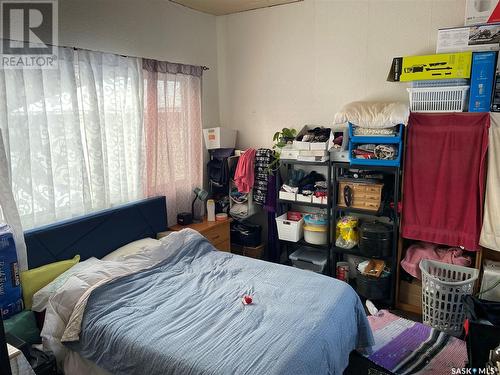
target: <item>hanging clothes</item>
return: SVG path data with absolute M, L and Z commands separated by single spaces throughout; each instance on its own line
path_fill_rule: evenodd
M 239 192 L 244 193 L 249 193 L 253 187 L 254 183 L 254 166 L 256 150 L 249 147 L 239 158 L 234 177 L 234 181 L 237 188 Z
M 271 163 L 273 158 L 273 154 L 272 150 L 268 149 L 261 148 L 257 150 L 255 158 L 255 178 L 253 192 L 253 201 L 260 205 L 264 205 L 266 202 L 266 198 L 268 187 L 268 177 L 269 173 L 268 168 Z
M 484 208 L 483 225 L 480 238 L 480 245 L 493 250 L 500 251 L 500 187 L 498 183 L 500 180 L 500 113 L 491 113 L 491 126 L 489 132 L 489 139 L 488 162 L 485 202 Z
M 269 261 L 279 263 L 280 259 L 281 251 L 280 243 L 278 237 L 276 218 L 277 214 L 279 214 L 278 207 L 277 187 L 281 185 L 281 179 L 278 171 L 273 174 L 268 174 L 268 186 L 266 198 L 266 202 L 263 208 L 267 213 L 267 235 L 266 254 L 265 259 Z
M 402 227 L 402 237 L 453 246 L 462 246 L 469 250 L 479 250 L 479 239 L 482 223 L 482 209 L 485 185 L 485 162 L 488 143 L 488 131 L 490 120 L 488 113 L 459 113 L 437 114 L 412 113 L 409 120 L 404 173 L 404 184 Z

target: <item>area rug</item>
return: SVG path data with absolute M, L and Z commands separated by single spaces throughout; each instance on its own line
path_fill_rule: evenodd
M 363 354 L 371 361 L 395 374 L 438 374 L 448 375 L 452 373 L 452 368 L 463 368 L 467 360 L 466 342 L 420 323 L 405 319 L 393 314 L 386 310 L 380 310 L 377 315 L 368 317 L 375 341 L 371 354 Z

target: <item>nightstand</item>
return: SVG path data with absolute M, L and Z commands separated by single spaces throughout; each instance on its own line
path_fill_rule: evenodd
M 178 224 L 168 228 L 169 231 L 179 231 L 186 228 L 190 228 L 197 231 L 202 235 L 208 239 L 218 250 L 227 252 L 231 252 L 230 241 L 230 223 L 233 219 L 229 219 L 221 221 L 208 222 L 205 217 L 201 223 L 195 223 L 183 226 Z M 162 234 L 160 232 L 159 236 Z

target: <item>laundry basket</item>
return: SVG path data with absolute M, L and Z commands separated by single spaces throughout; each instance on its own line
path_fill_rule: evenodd
M 422 297 L 423 323 L 455 336 L 459 336 L 462 331 L 465 316 L 463 307 L 462 296 L 472 294 L 475 280 L 478 278 L 479 272 L 477 269 L 453 265 L 427 259 L 423 259 L 419 264 L 422 274 Z
M 455 86 L 453 87 L 416 87 L 408 88 L 410 105 L 410 110 L 414 112 L 461 112 L 466 108 L 469 86 Z

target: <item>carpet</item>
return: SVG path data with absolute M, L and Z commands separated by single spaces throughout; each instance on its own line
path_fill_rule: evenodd
M 449 375 L 452 368 L 464 368 L 467 360 L 466 342 L 423 324 L 399 317 L 386 310 L 380 310 L 377 315 L 367 317 L 373 332 L 375 344 L 372 348 L 372 353 L 363 355 L 376 364 L 395 374 L 416 374 Z

